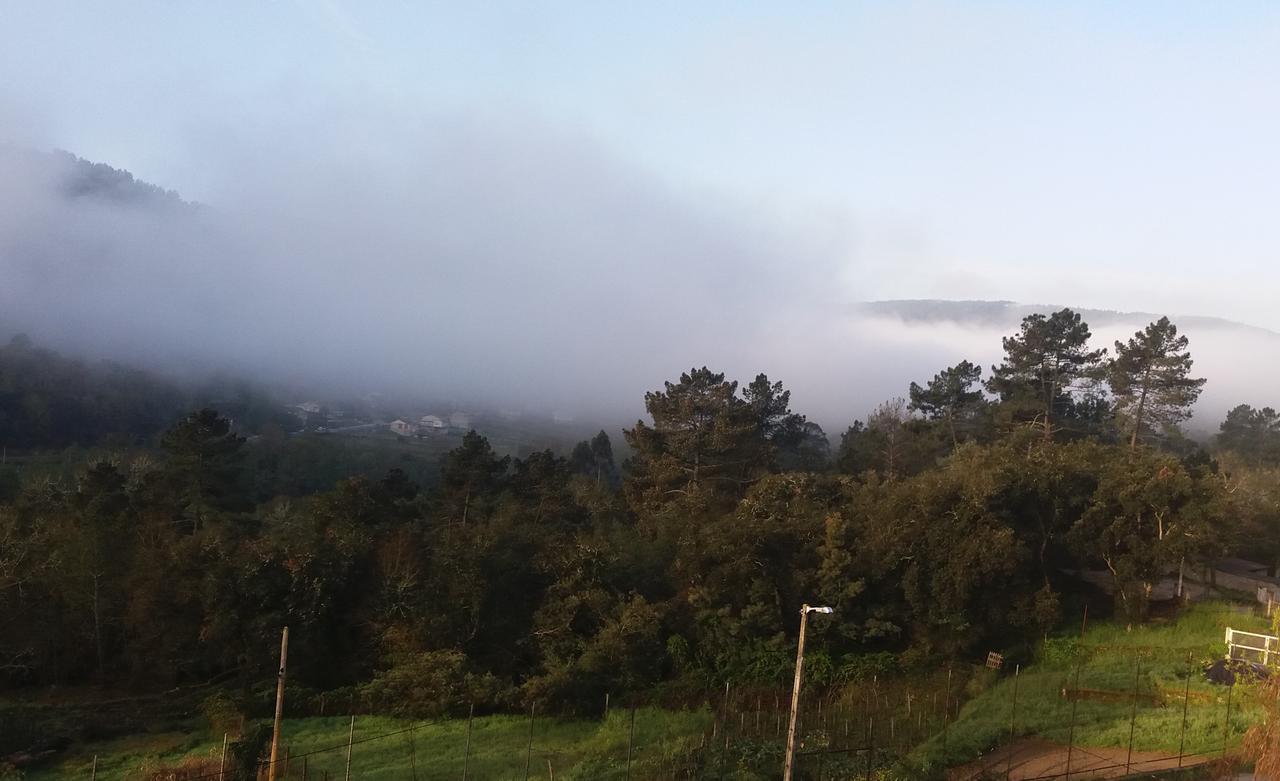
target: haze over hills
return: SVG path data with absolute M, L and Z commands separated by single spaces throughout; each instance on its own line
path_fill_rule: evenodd
M 1080 313 L 1093 332 L 1093 345 L 1114 350 L 1114 341 L 1126 339 L 1165 313 L 1115 311 L 1061 304 L 1027 304 L 1009 301 L 959 300 L 877 300 L 856 305 L 854 316 L 896 334 L 904 343 L 922 349 L 950 350 L 957 356 L 967 350 L 966 357 L 980 363 L 987 370 L 1001 358 L 1001 337 L 1016 333 L 1022 319 L 1032 313 L 1047 314 L 1067 306 Z M 1226 411 L 1239 403 L 1276 405 L 1280 373 L 1273 356 L 1280 355 L 1280 332 L 1216 317 L 1168 313 L 1181 332 L 1189 337 L 1196 375 L 1209 378 L 1187 431 L 1201 436 L 1214 432 Z
M 815 281 L 801 284 L 767 271 L 761 286 L 788 290 L 804 307 L 742 288 L 721 291 L 713 269 L 725 261 L 772 264 L 770 255 L 728 244 L 708 254 L 708 239 L 666 235 L 666 244 L 693 243 L 670 258 L 666 247 L 609 248 L 647 279 L 643 263 L 654 262 L 658 279 L 632 285 L 628 273 L 611 282 L 554 268 L 563 256 L 545 246 L 492 246 L 475 252 L 438 244 L 444 226 L 386 219 L 375 236 L 359 204 L 351 205 L 348 228 L 319 225 L 316 214 L 270 226 L 238 206 L 194 206 L 173 192 L 64 152 L 49 153 L 0 146 L 0 265 L 7 283 L 0 290 L 0 333 L 28 332 L 38 343 L 92 359 L 107 358 L 197 376 L 219 371 L 267 382 L 298 397 L 386 392 L 408 398 L 448 399 L 454 407 L 552 412 L 616 429 L 639 417 L 644 393 L 693 366 L 709 365 L 745 383 L 761 371 L 793 390 L 793 407 L 821 423 L 833 437 L 886 398 L 906 395 L 907 386 L 965 358 L 988 368 L 1000 358 L 1002 337 L 1015 332 L 1022 316 L 1059 308 L 1002 301 L 899 300 L 849 304 Z M 1211 432 L 1227 409 L 1239 403 L 1274 404 L 1280 373 L 1272 361 L 1250 358 L 1280 354 L 1280 334 L 1218 318 L 1174 315 L 1175 323 L 1189 336 L 1197 371 L 1210 378 L 1190 428 Z M 1159 314 L 1080 308 L 1101 347 L 1129 336 Z M 680 279 L 694 288 L 670 298 L 665 279 Z M 710 318 L 709 305 L 728 310 Z
M 1072 306 L 1068 304 L 1026 304 L 1009 301 L 925 299 L 866 301 L 858 305 L 859 311 L 874 316 L 899 318 L 905 323 L 950 323 L 979 326 L 1016 327 L 1025 316 L 1036 313 L 1047 314 L 1068 306 L 1081 314 L 1094 327 L 1106 327 L 1117 323 L 1125 325 L 1136 322 L 1148 322 L 1168 314 L 1180 327 L 1213 328 L 1257 332 L 1280 340 L 1280 333 L 1267 329 L 1217 317 L 1149 312 L 1125 312 Z

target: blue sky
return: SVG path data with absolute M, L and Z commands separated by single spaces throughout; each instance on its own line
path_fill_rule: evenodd
M 397 155 L 414 155 L 413 137 L 444 121 L 550 134 L 688 202 L 730 211 L 797 246 L 794 274 L 823 275 L 849 299 L 900 297 L 992 298 L 1228 316 L 1280 329 L 1272 300 L 1280 279 L 1280 224 L 1273 215 L 1280 198 L 1280 4 L 1152 2 L 736 3 L 92 2 L 0 0 L 0 138 L 67 149 L 211 203 L 236 196 L 231 181 L 274 158 L 318 160 L 354 154 L 368 170 L 395 176 Z

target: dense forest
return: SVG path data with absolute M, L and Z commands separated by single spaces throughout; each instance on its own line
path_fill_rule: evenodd
M 763 374 L 742 385 L 704 366 L 644 395 L 648 418 L 623 432 L 630 456 L 621 464 L 605 431 L 567 452 L 502 457 L 474 430 L 443 458 L 430 486 L 395 468 L 376 478 L 357 476 L 307 495 L 272 495 L 255 473 L 264 467 L 238 426 L 244 412 L 210 408 L 178 412 L 189 396 L 123 367 L 83 367 L 16 340 L 0 353 L 0 442 L 27 449 L 82 443 L 115 447 L 78 465 L 73 479 L 27 476 L 5 488 L 0 513 L 0 687 L 95 684 L 146 689 L 213 680 L 247 686 L 273 677 L 280 627 L 291 627 L 291 681 L 317 691 L 344 690 L 395 712 L 438 713 L 470 701 L 492 709 L 536 704 L 544 711 L 598 708 L 604 692 L 703 689 L 728 682 L 778 683 L 791 675 L 800 603 L 831 604 L 835 615 L 813 619 L 808 676 L 817 683 L 1002 649 L 1013 654 L 1064 620 L 1075 620 L 1076 569 L 1105 570 L 1113 580 L 1116 611 L 1136 622 L 1147 616 L 1152 585 L 1166 574 L 1243 550 L 1273 566 L 1280 558 L 1280 413 L 1244 405 L 1230 411 L 1211 446 L 1192 442 L 1178 433 L 1206 380 L 1195 377 L 1188 342 L 1165 317 L 1108 350 L 1094 349 L 1080 315 L 1066 310 L 1028 317 L 1004 342 L 1004 361 L 987 371 L 965 360 L 911 385 L 830 442 L 822 429 L 791 409 L 789 391 Z

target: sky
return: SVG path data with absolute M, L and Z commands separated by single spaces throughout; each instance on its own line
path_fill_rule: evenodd
M 146 317 L 105 306 L 100 279 L 56 296 L 71 312 L 50 335 L 101 333 L 100 350 L 191 309 L 251 325 L 215 340 L 250 363 L 275 363 L 316 338 L 351 355 L 364 374 L 419 349 L 444 371 L 507 384 L 531 373 L 599 369 L 618 380 L 579 388 L 577 400 L 652 384 L 680 368 L 715 360 L 748 375 L 772 360 L 820 376 L 836 351 L 881 353 L 884 335 L 850 334 L 842 315 L 856 301 L 895 298 L 993 299 L 1224 317 L 1278 330 L 1280 159 L 1280 7 L 1272 3 L 1087 2 L 591 3 L 263 2 L 0 0 L 0 142 L 72 152 L 181 193 L 216 212 L 210 239 L 175 261 L 172 236 L 154 262 L 130 261 L 170 303 Z M 207 323 L 191 321 L 154 349 L 180 351 Z M 120 245 L 139 258 L 157 241 L 141 226 Z M 208 290 L 234 278 L 214 296 L 192 293 L 193 277 Z M 548 399 L 565 397 L 566 384 L 547 382 Z M 645 356 L 600 363 L 607 350 Z

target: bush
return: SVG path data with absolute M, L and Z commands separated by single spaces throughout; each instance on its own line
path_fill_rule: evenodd
M 144 762 L 141 772 L 141 778 L 145 781 L 192 781 L 198 779 L 208 779 L 217 775 L 220 765 L 220 761 L 202 757 L 188 757 L 173 765 L 154 764 L 150 761 Z
M 888 652 L 878 652 L 862 654 L 850 654 L 842 657 L 834 679 L 840 683 L 846 683 L 870 680 L 877 677 L 885 678 L 899 671 L 899 660 L 895 654 Z
M 1073 666 L 1081 658 L 1082 648 L 1079 640 L 1073 637 L 1047 638 L 1043 645 L 1040 656 L 1040 663 L 1049 668 L 1058 669 L 1065 669 Z
M 434 651 L 398 655 L 392 667 L 378 673 L 371 681 L 360 688 L 360 693 L 377 710 L 399 716 L 420 718 L 465 712 L 468 705 L 492 706 L 498 703 L 502 689 L 498 680 L 490 674 L 478 674 L 468 671 L 466 656 L 458 651 Z
M 245 712 L 238 702 L 224 690 L 219 690 L 210 695 L 201 702 L 200 709 L 202 715 L 208 724 L 212 735 L 218 737 L 224 734 L 239 736 L 245 717 Z

